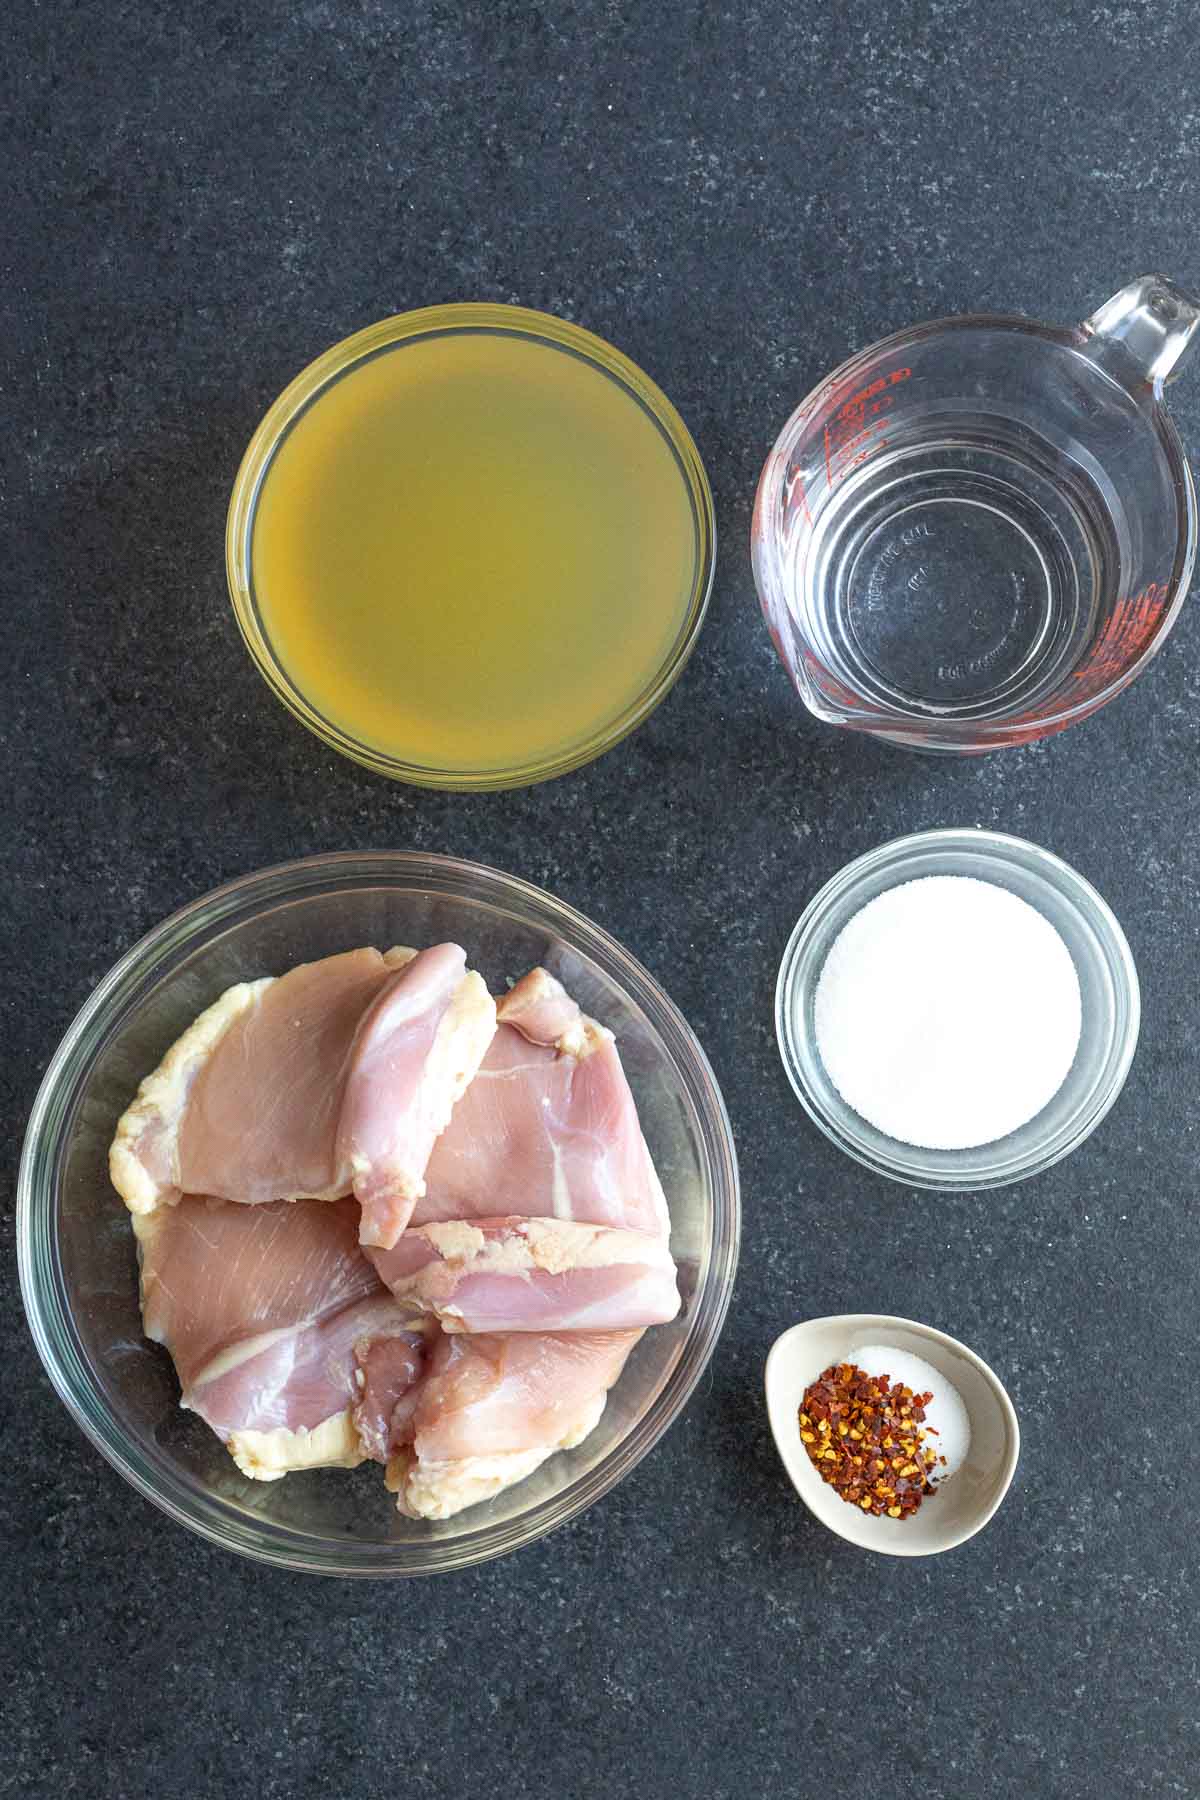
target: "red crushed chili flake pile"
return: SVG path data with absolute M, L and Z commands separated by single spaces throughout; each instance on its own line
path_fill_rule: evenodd
M 924 1410 L 933 1394 L 918 1393 L 885 1375 L 874 1377 L 852 1363 L 829 1366 L 805 1391 L 799 1416 L 801 1441 L 823 1480 L 835 1488 L 842 1499 L 875 1516 L 903 1519 L 913 1515 L 924 1499 L 936 1491 L 929 1478 L 937 1465 L 946 1461 L 931 1444 Z

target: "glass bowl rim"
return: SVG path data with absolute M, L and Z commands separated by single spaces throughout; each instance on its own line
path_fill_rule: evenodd
M 1138 1043 L 1141 1016 L 1140 985 L 1132 952 L 1118 918 L 1092 884 L 1060 856 L 1013 834 L 974 827 L 944 827 L 912 833 L 888 841 L 851 860 L 824 883 L 804 909 L 789 936 L 780 964 L 775 993 L 775 1024 L 778 1049 L 791 1087 L 811 1120 L 837 1148 L 873 1172 L 910 1187 L 939 1192 L 975 1192 L 1011 1185 L 1046 1171 L 1077 1149 L 1106 1117 L 1123 1089 Z M 1087 924 L 1101 944 L 1110 977 L 1124 1007 L 1124 1030 L 1116 1035 L 1110 1063 L 1071 1132 L 1054 1149 L 1034 1146 L 1018 1158 L 969 1175 L 927 1168 L 920 1159 L 931 1153 L 893 1140 L 896 1155 L 886 1156 L 860 1136 L 858 1115 L 842 1100 L 838 1113 L 830 1113 L 809 1087 L 801 1058 L 796 1053 L 791 1022 L 795 990 L 802 974 L 815 983 L 821 971 L 803 968 L 810 949 L 832 907 L 881 870 L 898 868 L 921 851 L 977 851 L 982 847 L 996 862 L 1037 874 Z M 984 1145 L 960 1155 L 979 1155 L 993 1146 Z
M 710 484 L 696 445 L 684 421 L 664 391 L 634 361 L 602 337 L 570 321 L 534 309 L 493 302 L 452 302 L 393 314 L 336 342 L 306 365 L 270 405 L 252 435 L 235 478 L 228 507 L 225 538 L 226 579 L 232 608 L 244 643 L 261 677 L 285 708 L 329 747 L 379 774 L 414 785 L 450 791 L 486 791 L 529 785 L 568 773 L 604 754 L 641 725 L 664 699 L 690 658 L 706 615 L 716 569 L 716 519 Z M 584 743 L 560 755 L 493 771 L 448 770 L 412 763 L 367 744 L 320 714 L 300 691 L 276 657 L 256 615 L 248 573 L 249 534 L 257 499 L 277 449 L 292 423 L 327 384 L 370 355 L 435 333 L 502 332 L 529 340 L 544 340 L 570 351 L 623 386 L 651 415 L 675 456 L 695 514 L 698 537 L 697 565 L 688 604 L 674 641 L 656 674 L 633 701 Z
M 188 902 L 146 933 L 100 979 L 63 1034 L 40 1084 L 26 1130 L 17 1183 L 16 1232 L 21 1293 L 34 1346 L 56 1393 L 87 1438 L 129 1484 L 177 1523 L 224 1549 L 275 1567 L 347 1577 L 398 1577 L 462 1569 L 525 1546 L 579 1514 L 610 1490 L 648 1453 L 684 1409 L 713 1353 L 729 1309 L 740 1245 L 740 1189 L 734 1137 L 725 1102 L 705 1053 L 681 1012 L 650 973 L 607 931 L 541 888 L 488 865 L 417 850 L 318 854 L 250 872 Z M 275 1522 L 243 1519 L 206 1491 L 179 1478 L 172 1493 L 91 1378 L 91 1365 L 76 1332 L 58 1254 L 57 1205 L 64 1125 L 73 1120 L 83 1086 L 103 1045 L 137 1005 L 137 989 L 158 964 L 186 949 L 199 932 L 243 922 L 272 902 L 345 887 L 387 886 L 389 877 L 427 884 L 433 892 L 491 906 L 553 934 L 599 967 L 646 1016 L 688 1095 L 712 1205 L 711 1249 L 701 1275 L 689 1328 L 671 1368 L 623 1440 L 572 1485 L 514 1518 L 450 1540 L 411 1544 L 332 1545 Z

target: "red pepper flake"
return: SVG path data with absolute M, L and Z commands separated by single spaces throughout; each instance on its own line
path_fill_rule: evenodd
M 935 1489 L 928 1477 L 938 1462 L 946 1462 L 931 1445 L 931 1430 L 923 1425 L 931 1393 L 918 1394 L 887 1376 L 872 1376 L 852 1363 L 833 1364 L 806 1389 L 799 1415 L 801 1442 L 824 1481 L 833 1486 L 843 1500 L 874 1516 L 907 1519 Z

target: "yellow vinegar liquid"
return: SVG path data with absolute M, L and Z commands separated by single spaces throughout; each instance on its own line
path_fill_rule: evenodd
M 421 769 L 464 774 L 535 770 L 585 750 L 635 704 L 669 658 L 695 600 L 701 539 L 691 490 L 669 439 L 650 413 L 615 378 L 570 351 L 507 332 L 473 331 L 410 339 L 357 363 L 320 392 L 279 444 L 260 487 L 251 530 L 251 576 L 262 629 L 290 682 L 323 718 L 366 746 Z

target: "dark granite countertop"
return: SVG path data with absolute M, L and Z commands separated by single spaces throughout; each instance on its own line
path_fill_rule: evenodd
M 312 850 L 404 845 L 478 858 L 545 885 L 612 930 L 655 973 L 695 1026 L 721 1079 L 737 1132 L 746 1202 L 742 1266 L 727 1331 L 686 1416 L 635 1473 L 593 1511 L 521 1554 L 456 1577 L 399 1586 L 320 1582 L 248 1566 L 190 1537 L 133 1494 L 83 1440 L 35 1362 L 8 1253 L 2 1292 L 5 1572 L 0 1633 L 0 1792 L 93 1796 L 529 1796 L 1070 1796 L 1197 1792 L 1196 1406 L 1189 1387 L 1200 1249 L 1197 1203 L 1200 609 L 1194 598 L 1153 670 L 1118 703 L 1060 739 L 986 760 L 932 763 L 819 727 L 799 710 L 759 621 L 745 543 L 760 459 L 797 398 L 850 350 L 915 319 L 985 306 L 1070 322 L 1147 269 L 1197 279 L 1200 28 L 1186 3 L 866 5 L 263 0 L 258 6 L 11 0 L 5 31 L 3 370 L 4 1128 L 6 1251 L 19 1138 L 42 1070 L 72 1014 L 119 952 L 168 911 L 229 876 Z M 519 302 L 574 318 L 620 344 L 667 388 L 695 434 L 715 488 L 722 549 L 709 621 L 684 679 L 640 733 L 582 773 L 523 793 L 461 798 L 394 787 L 329 754 L 273 701 L 243 653 L 224 593 L 222 517 L 238 458 L 264 406 L 299 367 L 334 339 L 390 311 L 461 296 Z M 772 982 L 789 928 L 814 889 L 848 858 L 900 832 L 949 822 L 1000 826 L 1054 848 L 1096 882 L 1126 925 L 1146 1003 L 1141 1048 L 1117 1110 L 1066 1165 L 1006 1193 L 939 1199 L 868 1177 L 811 1129 L 787 1087 L 771 1033 Z M 776 1333 L 804 1315 L 860 1308 L 910 1313 L 963 1337 L 1002 1372 L 1021 1416 L 1025 1449 L 1013 1491 L 988 1531 L 949 1556 L 911 1564 L 857 1554 L 807 1516 L 778 1469 L 761 1404 L 762 1359 Z M 1200 444 L 1200 373 L 1185 374 L 1172 398 L 1186 441 Z

